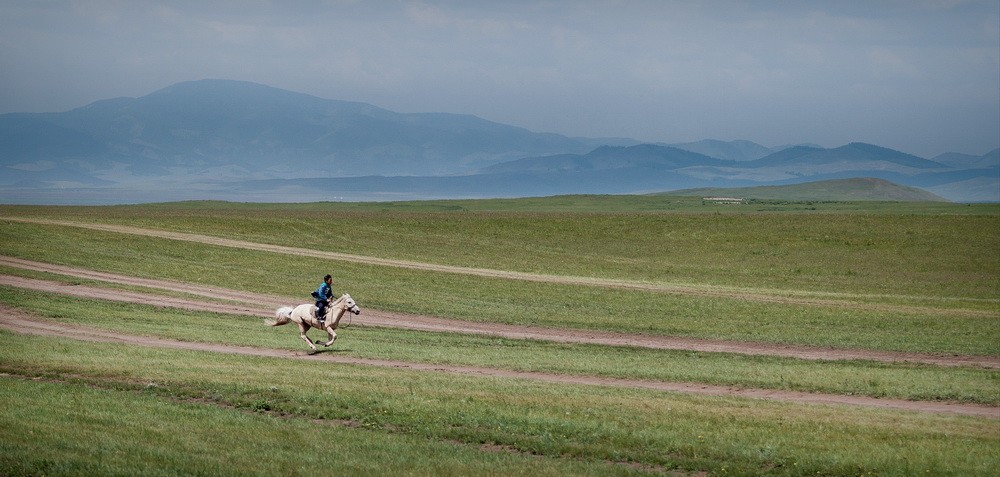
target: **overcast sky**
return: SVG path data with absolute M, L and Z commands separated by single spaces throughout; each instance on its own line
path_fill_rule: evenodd
M 393 111 L 463 113 L 539 131 L 591 137 L 620 136 L 653 142 L 747 139 L 767 146 L 810 142 L 829 148 L 860 140 L 927 157 L 950 151 L 980 155 L 1000 146 L 1000 0 L 743 1 L 434 1 L 282 1 L 0 0 L 0 113 L 66 111 L 100 99 L 142 96 L 180 81 L 219 78 L 251 81 L 326 98 L 367 102 Z

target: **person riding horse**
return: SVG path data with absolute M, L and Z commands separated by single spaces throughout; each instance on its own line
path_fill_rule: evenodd
M 317 318 L 322 324 L 325 318 L 325 313 L 327 305 L 333 300 L 332 281 L 332 276 L 328 274 L 325 275 L 323 283 L 318 287 L 316 291 L 312 292 L 312 296 L 317 300 L 316 305 L 317 309 L 316 314 Z

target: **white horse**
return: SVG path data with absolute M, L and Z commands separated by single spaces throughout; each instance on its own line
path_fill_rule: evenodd
M 345 294 L 329 305 L 324 316 L 324 324 L 320 324 L 319 320 L 315 317 L 317 307 L 313 304 L 303 304 L 296 307 L 282 307 L 276 310 L 276 319 L 264 321 L 270 326 L 278 326 L 293 322 L 298 325 L 301 338 L 316 352 L 316 347 L 306 335 L 307 331 L 311 328 L 323 329 L 329 334 L 329 340 L 323 345 L 328 347 L 338 338 L 335 331 L 344 313 L 348 311 L 358 315 L 361 311 L 350 295 Z

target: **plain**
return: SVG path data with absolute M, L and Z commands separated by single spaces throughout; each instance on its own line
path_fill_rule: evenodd
M 929 204 L 925 210 L 908 203 L 894 214 L 892 204 L 819 204 L 827 210 L 758 211 L 676 199 L 579 197 L 504 201 L 391 204 L 252 204 L 196 203 L 109 207 L 0 207 L 0 234 L 0 255 L 143 277 L 169 279 L 304 299 L 323 273 L 333 272 L 338 292 L 350 292 L 364 307 L 478 321 L 845 348 L 1000 356 L 1000 267 L 997 207 Z M 188 426 L 235 426 L 253 416 L 281 416 L 266 433 L 301 439 L 313 433 L 377 440 L 358 455 L 386 464 L 384 468 L 347 467 L 346 473 L 402 472 L 411 474 L 706 472 L 717 474 L 839 475 L 988 474 L 997 464 L 998 420 L 607 388 L 548 384 L 347 366 L 331 369 L 325 365 L 89 343 L 46 343 L 43 339 L 0 332 L 5 389 L 46 394 L 45 402 L 76 397 L 135 416 L 137 403 L 184 420 L 190 407 L 217 417 L 190 420 Z M 432 363 L 485 365 L 500 368 L 831 393 L 998 404 L 1000 375 L 995 370 L 867 362 L 832 362 L 553 343 L 362 327 L 344 331 L 334 352 Z M 292 329 L 265 329 L 254 320 L 32 294 L 4 288 L 0 300 L 46 320 L 118 330 L 123 333 L 292 350 L 302 348 Z M 46 420 L 45 439 L 15 439 L 21 430 L 39 430 L 36 418 L 3 413 L 4 473 L 131 473 L 113 466 L 71 429 L 86 421 L 92 433 L 111 435 L 121 423 L 77 410 Z M 505 278 L 380 266 L 22 221 L 31 218 L 124 225 L 292 247 L 511 273 Z M 188 447 L 156 434 L 167 473 L 254 473 L 246 468 L 188 467 L 208 454 L 231 455 L 246 447 L 220 445 L 190 461 L 180 457 Z M 527 280 L 520 273 L 649 284 L 649 289 Z M 259 474 L 290 473 L 286 449 L 261 462 Z M 41 450 L 51 443 L 85 449 L 73 458 Z M 126 452 L 150 453 L 149 446 L 119 444 Z M 332 451 L 358 452 L 346 444 L 327 444 Z M 458 446 L 460 458 L 414 457 L 450 454 Z M 336 425 L 316 428 L 310 418 Z M 33 275 L 5 267 L 7 275 Z M 80 280 L 48 276 L 71 285 Z

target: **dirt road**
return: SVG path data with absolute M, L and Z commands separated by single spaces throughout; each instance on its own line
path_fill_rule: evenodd
M 467 366 L 458 366 L 336 356 L 328 353 L 310 355 L 304 352 L 292 352 L 272 349 L 189 342 L 121 334 L 93 328 L 53 323 L 10 307 L 0 305 L 0 327 L 20 333 L 47 336 L 53 336 L 95 342 L 121 343 L 142 346 L 280 358 L 333 362 L 337 363 L 500 378 L 514 378 L 556 383 L 634 388 L 717 396 L 731 396 L 813 404 L 834 404 L 937 413 L 946 413 L 1000 419 L 1000 408 L 980 405 L 942 402 L 915 401 L 775 390 L 753 389 L 686 383 L 666 382 L 532 372 L 526 372 Z
M 333 252 L 244 241 L 191 233 L 175 232 L 130 226 L 20 217 L 0 217 L 4 221 L 73 227 L 106 232 L 135 235 L 219 246 L 373 265 L 436 272 L 469 275 L 492 278 L 636 290 L 680 295 L 714 297 L 763 302 L 815 306 L 912 313 L 932 313 L 945 316 L 978 316 L 996 318 L 998 313 L 991 311 L 945 307 L 932 307 L 892 304 L 877 302 L 886 296 L 782 290 L 762 290 L 688 284 L 669 284 L 590 277 L 565 276 L 446 265 Z
M 706 352 L 720 352 L 750 355 L 762 355 L 815 360 L 869 360 L 885 362 L 911 362 L 947 366 L 975 366 L 1000 369 L 1000 358 L 985 356 L 961 356 L 827 348 L 768 343 L 715 340 L 619 333 L 599 331 L 562 329 L 474 322 L 365 309 L 363 315 L 353 320 L 353 325 L 486 335 L 515 339 L 533 339 L 569 343 L 578 343 Z M 118 284 L 178 292 L 219 300 L 227 300 L 231 303 L 205 301 L 79 285 L 68 286 L 61 282 L 0 275 L 0 284 L 22 288 L 81 297 L 221 313 L 257 316 L 273 318 L 276 307 L 298 304 L 295 300 L 285 297 L 243 293 L 230 290 L 171 281 L 139 278 L 0 256 L 0 265 Z

